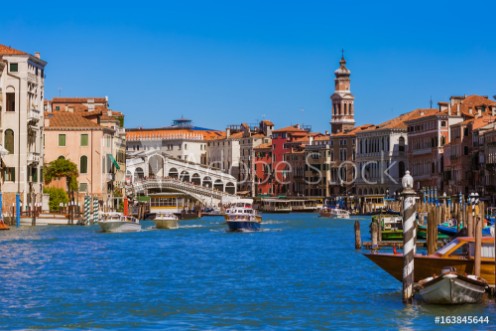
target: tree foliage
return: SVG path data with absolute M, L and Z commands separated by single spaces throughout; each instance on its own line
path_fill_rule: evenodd
M 77 165 L 71 161 L 63 158 L 60 158 L 49 163 L 44 168 L 44 178 L 45 184 L 49 184 L 53 179 L 63 178 L 66 177 L 67 181 L 68 190 L 74 191 L 78 191 L 78 185 L 77 178 L 79 174 L 78 171 Z
M 49 195 L 49 208 L 51 212 L 55 212 L 60 210 L 60 205 L 61 203 L 66 204 L 69 202 L 69 198 L 66 192 L 62 189 L 60 188 L 48 187 L 43 189 L 44 193 L 50 194 Z

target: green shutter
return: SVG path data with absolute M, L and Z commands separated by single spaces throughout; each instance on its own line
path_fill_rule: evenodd
M 59 134 L 59 146 L 66 146 L 66 135 L 64 134 Z
M 88 134 L 81 134 L 81 140 L 80 145 L 83 146 L 88 146 Z
M 113 164 L 116 168 L 118 170 L 120 170 L 120 166 L 119 165 L 112 154 L 108 154 L 108 156 Z

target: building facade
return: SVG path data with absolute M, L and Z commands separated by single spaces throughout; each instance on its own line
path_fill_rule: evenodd
M 43 188 L 42 177 L 44 154 L 42 143 L 44 121 L 43 116 L 45 67 L 47 63 L 42 60 L 38 52 L 33 55 L 0 44 L 0 124 L 1 134 L 0 143 L 5 150 L 2 157 L 2 183 L 1 190 L 3 194 L 4 206 L 11 206 L 15 201 L 16 194 L 20 195 L 24 211 L 31 202 L 40 203 L 42 199 L 42 192 Z

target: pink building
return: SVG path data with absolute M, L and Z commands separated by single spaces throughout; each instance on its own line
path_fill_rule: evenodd
M 78 180 L 79 188 L 75 198 L 81 203 L 85 194 L 96 195 L 108 207 L 114 207 L 115 201 L 108 200 L 112 191 L 121 185 L 116 179 L 118 174 L 125 173 L 125 146 L 115 139 L 116 129 L 100 125 L 102 115 L 102 111 L 84 112 L 73 112 L 56 111 L 51 113 L 45 113 L 45 164 L 61 157 L 72 161 L 78 166 L 79 174 Z M 65 188 L 65 180 L 61 183 L 55 182 L 51 185 Z

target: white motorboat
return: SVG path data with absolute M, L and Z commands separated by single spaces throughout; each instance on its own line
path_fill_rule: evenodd
M 336 208 L 324 208 L 319 211 L 320 218 L 321 217 L 326 217 L 340 219 L 349 219 L 350 217 L 350 212 L 344 209 Z
M 100 225 L 102 232 L 120 233 L 125 232 L 136 232 L 141 231 L 141 225 L 139 221 L 135 218 L 131 216 L 126 216 L 121 213 L 114 212 L 112 213 L 108 213 L 102 216 L 104 217 L 97 223 Z
M 178 222 L 179 218 L 174 214 L 173 213 L 161 212 L 157 212 L 154 219 L 153 220 L 155 224 L 157 229 L 178 229 L 179 227 Z
M 262 218 L 253 207 L 253 199 L 239 199 L 230 203 L 226 210 L 224 217 L 227 224 L 230 232 L 252 232 L 259 231 L 261 226 Z
M 423 301 L 430 304 L 454 304 L 477 303 L 481 302 L 488 287 L 487 281 L 472 275 L 464 276 L 456 273 L 455 268 L 450 267 L 443 270 L 440 276 L 429 277 L 419 281 L 416 287 L 418 297 Z

